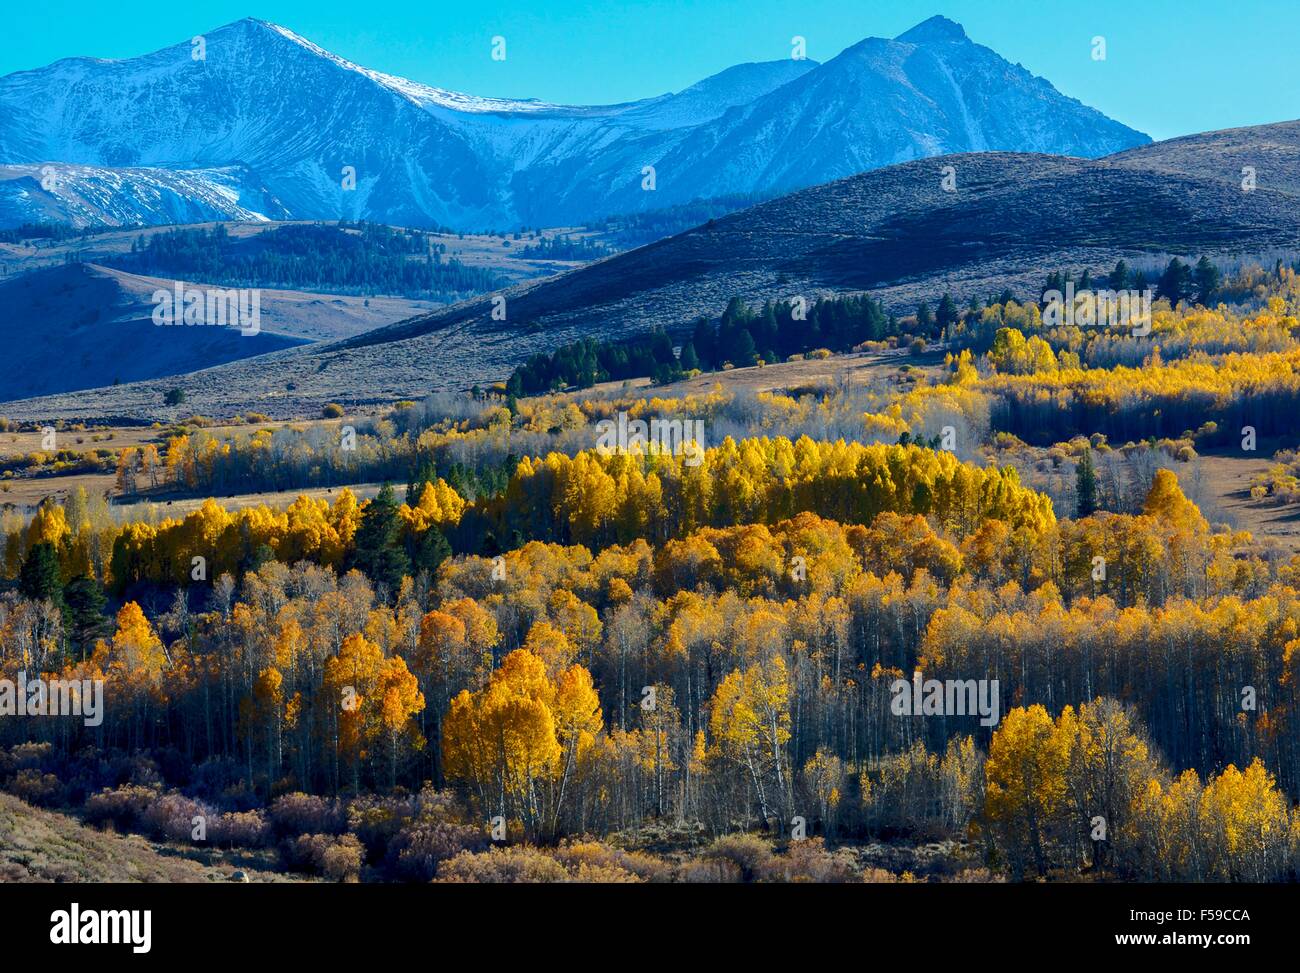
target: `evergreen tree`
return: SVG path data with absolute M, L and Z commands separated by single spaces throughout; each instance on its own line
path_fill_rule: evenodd
M 916 314 L 916 322 L 917 332 L 922 335 L 928 335 L 932 332 L 933 326 L 933 318 L 927 303 L 923 301 L 918 307 Z
M 759 351 L 765 358 L 774 353 L 778 343 L 779 333 L 779 325 L 776 315 L 774 305 L 768 300 L 755 321 L 751 333 Z
M 1192 290 L 1192 272 L 1190 268 L 1176 257 L 1171 259 L 1160 279 L 1157 288 L 1157 296 L 1167 298 L 1172 306 L 1176 307 L 1179 302 L 1191 296 Z
M 744 367 L 753 365 L 757 356 L 757 349 L 754 341 L 748 330 L 742 326 L 735 329 L 733 338 L 729 344 L 731 351 L 728 359 L 737 367 Z
M 695 349 L 693 342 L 688 341 L 682 348 L 681 352 L 680 361 L 682 369 L 689 371 L 701 368 L 700 361 Z
M 1204 254 L 1199 260 L 1193 273 L 1197 293 L 1196 301 L 1207 307 L 1220 286 L 1220 275 L 1218 270 Z
M 424 458 L 418 463 L 409 479 L 406 487 L 405 502 L 409 505 L 413 506 L 417 503 L 425 485 L 437 479 L 437 471 L 435 463 L 430 458 Z
M 1076 467 L 1077 487 L 1077 518 L 1083 518 L 1088 516 L 1097 511 L 1097 479 L 1091 449 L 1085 449 Z
M 959 316 L 956 304 L 950 293 L 945 293 L 938 306 L 935 317 L 935 323 L 941 333 L 946 333 L 949 327 L 956 323 Z
M 403 575 L 410 573 L 410 561 L 400 541 L 400 526 L 394 492 L 390 484 L 385 483 L 380 492 L 362 511 L 361 520 L 356 532 L 353 565 L 367 575 L 373 583 L 387 586 L 391 598 L 399 589 Z
M 716 367 L 718 361 L 715 351 L 715 330 L 710 320 L 704 316 L 696 321 L 691 343 L 700 363 L 699 367 L 707 369 Z
M 93 577 L 78 575 L 69 581 L 63 590 L 65 627 L 69 634 L 72 644 L 78 648 L 80 656 L 84 658 L 87 652 L 96 639 L 107 636 L 110 628 L 109 622 L 103 611 L 108 599 L 102 587 Z
M 748 324 L 754 317 L 739 296 L 733 296 L 729 301 L 727 306 L 722 315 L 721 323 L 723 327 L 729 327 L 738 324 Z
M 453 554 L 450 545 L 442 531 L 430 525 L 419 537 L 411 554 L 411 569 L 416 573 L 427 571 L 431 576 L 436 574 L 438 567 Z
M 275 551 L 268 544 L 262 543 L 251 549 L 241 561 L 239 567 L 241 576 L 259 571 L 267 564 L 275 560 Z
M 1119 291 L 1125 289 L 1129 281 L 1128 268 L 1124 260 L 1119 259 L 1108 277 L 1108 285 L 1111 290 Z
M 30 599 L 41 601 L 48 600 L 61 607 L 63 603 L 63 585 L 57 553 L 53 545 L 47 542 L 34 544 L 29 550 L 21 568 L 19 580 L 19 588 L 22 594 Z
M 672 340 L 664 330 L 657 328 L 651 333 L 649 349 L 653 364 L 677 366 L 677 359 L 673 352 Z M 593 351 L 595 346 L 593 342 Z

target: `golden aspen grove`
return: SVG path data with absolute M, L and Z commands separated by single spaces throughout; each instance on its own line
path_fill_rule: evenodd
M 517 399 L 492 391 L 389 405 L 359 424 L 357 449 L 339 453 L 326 426 L 212 434 L 198 420 L 162 431 L 163 449 L 124 447 L 116 459 L 115 504 L 78 490 L 4 522 L 0 676 L 104 687 L 102 720 L 71 721 L 50 715 L 0 723 L 0 785 L 25 801 L 159 841 L 186 842 L 197 819 L 214 845 L 268 856 L 281 869 L 344 881 L 1293 881 L 1300 871 L 1300 551 L 1231 522 L 1198 485 L 1204 457 L 1239 455 L 1243 441 L 1295 442 L 1300 291 L 1293 269 L 1247 267 L 1224 277 L 1218 303 L 1157 301 L 1150 335 L 1046 326 L 1038 305 L 1005 300 L 970 309 L 949 325 L 943 361 L 873 365 L 866 382 L 746 390 L 724 373 L 689 388 L 577 390 Z M 595 444 L 597 422 L 619 418 L 698 418 L 713 438 L 696 452 L 647 442 L 610 450 Z M 1291 503 L 1296 455 L 1283 447 L 1250 491 L 1250 510 Z M 151 498 L 251 487 L 262 480 L 296 499 L 229 506 L 210 496 L 175 514 Z M 397 482 L 362 500 L 348 484 L 371 474 Z

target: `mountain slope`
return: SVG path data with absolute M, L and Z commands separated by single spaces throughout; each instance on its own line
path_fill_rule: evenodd
M 283 417 L 315 411 L 325 401 L 382 402 L 501 379 L 530 355 L 588 335 L 605 339 L 641 333 L 652 327 L 686 328 L 701 314 L 718 315 L 733 295 L 751 301 L 869 290 L 900 314 L 948 289 L 960 303 L 1010 287 L 1017 295 L 1039 299 L 1046 274 L 1062 269 L 1106 271 L 1121 257 L 1133 265 L 1159 263 L 1172 253 L 1225 259 L 1300 250 L 1300 193 L 1273 187 L 1246 192 L 1229 180 L 1205 175 L 1225 133 L 1212 133 L 1096 161 L 1017 153 L 971 153 L 903 163 L 788 195 L 670 238 L 544 281 L 506 290 L 506 321 L 493 321 L 491 298 L 476 299 L 327 345 L 288 350 L 167 380 L 5 405 L 4 414 L 15 417 L 119 415 L 143 418 L 172 417 L 160 404 L 168 383 L 184 385 L 191 407 L 216 416 L 251 409 Z M 1285 123 L 1236 132 L 1230 139 L 1249 158 L 1256 143 L 1260 154 L 1300 152 L 1300 124 Z M 945 165 L 956 170 L 956 192 L 944 192 L 941 181 Z
M 79 222 L 151 223 L 212 218 L 369 219 L 396 225 L 472 228 L 571 224 L 731 193 L 771 194 L 926 155 L 989 149 L 1051 152 L 1093 157 L 1149 141 L 969 40 L 958 24 L 936 17 L 893 40 L 868 39 L 823 64 L 792 60 L 735 66 L 674 95 L 612 106 L 568 106 L 458 94 L 366 69 L 331 54 L 285 28 L 254 20 L 237 21 L 204 36 L 204 59 L 195 60 L 190 42 L 122 62 L 77 58 L 0 78 L 0 164 L 42 166 L 53 160 L 69 167 L 64 195 L 25 181 L 19 193 L 0 194 L 0 225 L 21 222 L 35 212 Z M 656 169 L 655 191 L 643 190 L 643 168 Z M 355 173 L 355 189 L 343 188 L 345 166 Z
M 1270 125 L 1236 128 L 1177 138 L 1117 154 L 1109 160 L 1115 164 L 1148 170 L 1165 171 L 1221 182 L 1241 190 L 1247 174 L 1253 174 L 1257 188 L 1300 196 L 1300 119 Z
M 0 882 L 171 882 L 292 881 L 295 876 L 281 875 L 271 870 L 275 863 L 271 855 L 256 855 L 260 869 L 255 869 L 237 855 L 212 849 L 197 850 L 159 844 L 136 835 L 124 835 L 92 828 L 69 815 L 34 807 L 12 795 L 0 792 Z
M 0 222 L 9 225 L 62 222 L 80 226 L 113 226 L 181 224 L 219 220 L 262 221 L 286 218 L 287 210 L 246 167 L 236 165 L 210 169 L 118 168 L 59 163 L 0 165 Z
M 199 326 L 159 327 L 152 322 L 152 296 L 158 289 L 172 291 L 173 281 L 138 275 L 90 264 L 68 264 L 39 270 L 0 282 L 0 343 L 5 349 L 6 367 L 0 375 L 0 399 L 38 396 L 178 374 L 321 340 L 338 339 L 407 316 L 424 303 L 392 298 L 370 298 L 265 290 L 260 293 L 260 334 L 246 335 L 231 327 Z M 187 282 L 186 287 L 205 287 Z

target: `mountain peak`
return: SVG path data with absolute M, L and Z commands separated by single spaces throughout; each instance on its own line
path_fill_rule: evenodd
M 251 33 L 256 32 L 285 33 L 285 28 L 267 21 L 252 17 L 246 17 L 230 22 L 206 32 L 209 36 L 215 34 Z
M 932 42 L 960 42 L 968 39 L 963 27 L 958 23 L 941 15 L 935 15 L 894 38 L 901 42 L 917 44 Z
M 496 227 L 576 225 L 609 216 L 723 197 L 773 195 L 912 158 L 981 150 L 1040 152 L 1095 157 L 1144 143 L 1146 137 L 1099 114 L 969 40 L 958 23 L 935 16 L 895 39 L 869 38 L 822 64 L 789 58 L 734 66 L 675 94 L 611 106 L 570 106 L 459 93 L 366 68 L 331 53 L 286 27 L 250 17 L 207 31 L 207 66 L 194 69 L 188 43 L 113 64 L 91 61 L 0 77 L 0 167 L 61 163 L 94 168 L 57 191 L 0 175 L 0 224 L 47 221 L 57 212 L 85 222 L 159 223 L 183 213 L 205 218 L 239 209 L 235 218 L 364 219 L 404 226 Z M 647 163 L 676 174 L 657 194 L 642 192 L 640 172 Z M 343 165 L 353 166 L 364 192 L 338 193 Z M 239 164 L 244 176 L 219 178 L 212 172 Z

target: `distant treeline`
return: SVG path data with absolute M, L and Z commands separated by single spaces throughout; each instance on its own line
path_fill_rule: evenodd
M 660 383 L 674 380 L 682 374 L 683 368 L 674 352 L 671 338 L 663 331 L 657 330 L 647 335 L 627 342 L 603 342 L 589 337 L 559 348 L 554 353 L 533 355 L 525 364 L 518 367 L 507 382 L 507 393 L 517 396 L 538 394 L 552 389 L 573 386 L 586 389 L 600 382 L 650 376 Z
M 732 194 L 709 199 L 699 199 L 649 212 L 612 216 L 591 225 L 596 229 L 604 231 L 617 247 L 629 249 L 644 245 L 684 231 L 765 201 L 772 197 L 762 194 Z
M 527 258 L 569 261 L 591 261 L 610 255 L 613 251 L 598 241 L 581 238 L 575 239 L 566 235 L 549 238 L 540 238 L 537 243 L 523 247 L 518 255 Z
M 766 302 L 760 310 L 752 310 L 734 296 L 717 323 L 706 317 L 700 318 L 677 356 L 671 338 L 663 330 L 630 340 L 602 342 L 590 337 L 560 348 L 551 354 L 537 354 L 516 369 L 506 385 L 509 395 L 530 395 L 571 386 L 583 388 L 605 381 L 649 376 L 657 385 L 672 381 L 691 371 L 750 366 L 760 360 L 771 363 L 815 349 L 846 351 L 865 341 L 880 341 L 899 333 L 897 320 L 886 312 L 880 302 L 867 295 L 820 299 L 809 304 L 794 301 Z
M 79 228 L 67 223 L 24 223 L 14 228 L 0 228 L 0 242 L 9 243 L 16 243 L 28 240 L 43 240 L 60 241 L 84 237 L 105 232 L 114 228 L 98 226 Z
M 253 286 L 455 299 L 504 287 L 506 282 L 488 269 L 469 267 L 445 256 L 445 245 L 435 243 L 425 234 L 367 222 L 333 225 L 287 225 L 243 239 L 231 238 L 222 224 L 212 229 L 178 229 L 134 240 L 131 253 L 107 262 L 146 274 L 183 275 L 207 282 L 236 286 Z

